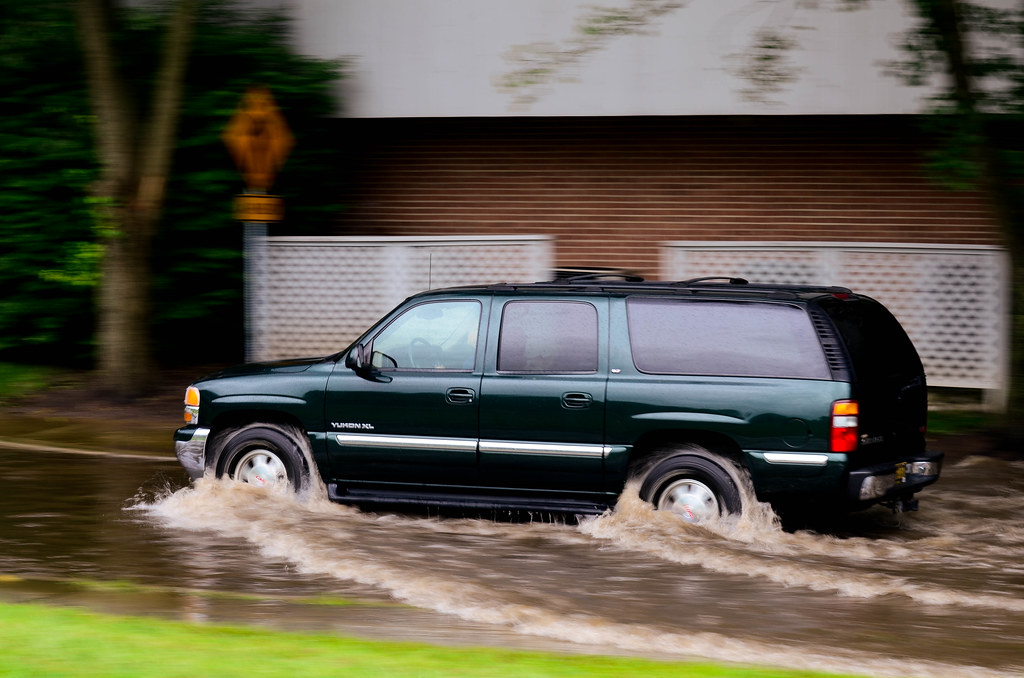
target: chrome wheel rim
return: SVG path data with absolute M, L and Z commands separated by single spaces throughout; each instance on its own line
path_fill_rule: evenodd
M 286 467 L 279 457 L 272 451 L 265 449 L 254 449 L 245 453 L 236 466 L 234 474 L 234 479 L 254 485 L 267 486 L 273 486 L 284 485 L 289 481 Z
M 657 509 L 668 511 L 691 523 L 700 523 L 719 516 L 720 512 L 719 502 L 715 494 L 708 486 L 701 482 L 693 479 L 679 479 L 668 484 L 660 496 L 657 505 Z

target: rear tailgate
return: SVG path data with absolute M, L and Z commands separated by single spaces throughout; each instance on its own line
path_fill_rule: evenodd
M 834 297 L 821 302 L 821 306 L 833 321 L 851 359 L 854 385 L 854 396 L 860 404 L 860 443 L 857 450 L 850 455 L 851 469 L 873 465 L 883 462 L 904 460 L 924 453 L 927 416 L 927 394 L 925 374 L 919 357 L 911 341 L 894 316 L 878 302 L 867 297 L 851 295 L 847 298 Z

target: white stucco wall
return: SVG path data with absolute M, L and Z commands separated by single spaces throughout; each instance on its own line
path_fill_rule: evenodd
M 609 115 L 847 114 L 912 113 L 920 110 L 928 93 L 924 88 L 909 88 L 884 71 L 884 62 L 900 57 L 896 44 L 913 17 L 907 0 L 493 0 L 289 0 L 296 17 L 298 49 L 317 56 L 347 58 L 351 77 L 341 85 L 347 116 L 360 117 L 536 115 L 541 116 Z M 752 84 L 739 75 L 759 31 L 786 38 L 792 47 L 783 51 L 781 72 L 795 78 L 780 89 L 753 97 L 743 94 Z M 600 26 L 599 18 L 615 13 L 641 18 L 639 30 L 609 35 L 585 34 L 579 26 Z M 505 79 L 517 70 L 531 65 L 553 71 L 537 86 L 505 87 Z

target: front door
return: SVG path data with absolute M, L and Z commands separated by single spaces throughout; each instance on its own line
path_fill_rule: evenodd
M 405 489 L 425 485 L 467 486 L 477 482 L 477 436 L 482 356 L 478 339 L 483 307 L 477 299 L 453 299 L 414 304 L 397 312 L 369 341 L 367 355 L 372 355 L 374 374 L 366 377 L 340 365 L 329 381 L 326 399 L 328 449 L 332 475 L 343 484 L 371 484 Z

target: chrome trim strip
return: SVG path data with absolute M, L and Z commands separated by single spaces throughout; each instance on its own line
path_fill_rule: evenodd
M 345 433 L 334 433 L 333 437 L 339 445 L 378 448 L 401 448 L 421 450 L 433 450 L 449 452 L 469 452 L 494 453 L 604 458 L 614 450 L 613 446 L 561 443 L 543 443 L 491 440 L 478 442 L 474 439 Z
M 824 454 L 794 453 L 786 453 L 766 452 L 763 457 L 768 463 L 777 464 L 809 465 L 816 466 L 823 466 L 827 464 L 829 459 L 828 455 Z
M 436 450 L 450 452 L 471 452 L 475 454 L 477 449 L 477 441 L 473 439 L 408 436 L 396 436 L 341 433 L 333 435 L 341 446 L 358 446 L 380 448 L 401 448 L 425 450 Z
M 593 457 L 602 458 L 608 455 L 612 450 L 612 446 L 562 443 L 533 443 L 529 442 L 480 440 L 480 453 L 501 453 L 579 457 Z

